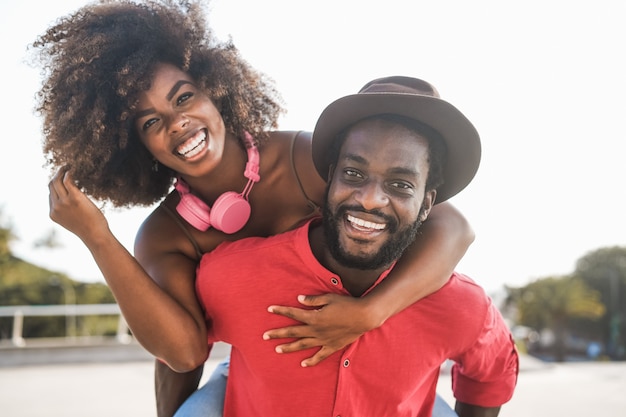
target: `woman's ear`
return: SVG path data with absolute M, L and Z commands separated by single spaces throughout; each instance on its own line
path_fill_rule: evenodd
M 219 113 L 222 114 L 223 103 L 223 99 L 214 99 L 213 102 Z

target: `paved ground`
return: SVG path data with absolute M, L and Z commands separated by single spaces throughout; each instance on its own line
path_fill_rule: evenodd
M 131 362 L 37 365 L 0 368 L 0 412 L 3 416 L 30 417 L 102 417 L 118 416 L 151 417 L 155 415 L 153 403 L 152 380 L 152 364 L 149 360 Z M 528 357 L 523 357 L 519 381 L 515 397 L 501 409 L 500 417 L 589 417 L 593 416 L 622 417 L 626 416 L 626 363 L 591 363 L 545 364 Z M 451 402 L 449 375 L 443 373 L 440 383 L 440 393 Z M 206 372 L 207 376 L 219 358 L 208 361 Z

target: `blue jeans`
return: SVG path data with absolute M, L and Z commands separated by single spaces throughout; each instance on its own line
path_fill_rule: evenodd
M 188 398 L 181 406 L 173 417 L 222 417 L 223 413 L 224 401 L 227 380 L 229 368 L 230 356 L 218 364 L 208 381 Z M 432 417 L 458 417 L 452 408 L 448 405 L 444 399 L 437 395 L 435 401 Z
M 228 379 L 230 356 L 227 356 L 223 361 L 219 363 L 206 383 L 192 394 L 181 406 L 173 417 L 222 417 L 224 405 L 227 377 Z

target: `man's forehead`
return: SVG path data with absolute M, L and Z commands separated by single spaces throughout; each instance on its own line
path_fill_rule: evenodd
M 426 139 L 419 135 L 406 129 L 398 131 L 392 130 L 382 132 L 374 129 L 361 128 L 349 131 L 342 146 L 339 157 L 340 161 L 355 163 L 365 166 L 375 167 L 386 172 L 407 175 L 418 175 L 423 170 L 428 168 L 427 162 L 428 158 L 428 143 Z
M 380 152 L 389 152 L 403 154 L 411 159 L 417 159 L 420 153 L 428 153 L 428 141 L 423 135 L 400 124 L 381 120 L 375 119 L 360 122 L 352 126 L 348 132 L 341 148 L 342 152 L 350 153 L 354 150 L 359 149 L 374 150 Z

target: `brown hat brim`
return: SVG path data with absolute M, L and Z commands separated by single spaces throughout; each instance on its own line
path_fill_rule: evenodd
M 457 109 L 446 101 L 432 96 L 398 93 L 360 93 L 340 98 L 327 106 L 318 119 L 312 138 L 312 152 L 314 165 L 321 177 L 328 181 L 329 161 L 328 153 L 333 140 L 345 128 L 367 117 L 384 114 L 396 114 L 414 119 L 435 129 L 445 141 L 447 149 L 447 159 L 444 169 L 444 184 L 438 188 L 436 203 L 442 202 L 457 194 L 469 184 L 477 172 L 481 156 L 481 144 L 479 135 L 472 123 Z

